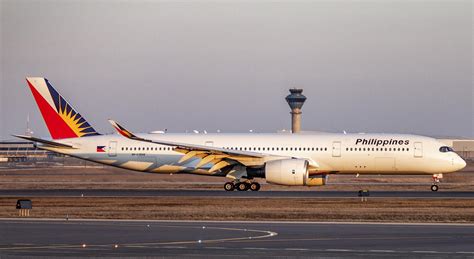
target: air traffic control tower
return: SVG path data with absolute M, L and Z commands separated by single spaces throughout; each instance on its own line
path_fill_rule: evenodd
M 302 93 L 303 89 L 299 89 L 293 88 L 294 89 L 289 89 L 290 93 L 290 95 L 289 95 L 285 98 L 289 105 L 291 109 L 290 113 L 292 117 L 292 133 L 299 133 L 301 129 L 301 114 L 302 114 L 301 110 L 303 105 L 306 100 L 306 98 Z

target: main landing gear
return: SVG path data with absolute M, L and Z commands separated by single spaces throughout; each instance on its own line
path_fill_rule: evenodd
M 259 191 L 260 187 L 260 184 L 257 182 L 226 182 L 224 185 L 224 189 L 227 191 L 232 191 L 236 190 L 241 191 L 245 191 L 249 190 L 254 191 Z

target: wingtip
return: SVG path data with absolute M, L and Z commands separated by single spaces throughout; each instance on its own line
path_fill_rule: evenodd
M 115 121 L 111 119 L 108 119 L 109 123 L 115 128 L 117 132 L 123 136 L 128 138 L 132 138 L 136 136 L 134 134 L 123 127 Z
M 110 119 L 108 119 L 108 121 L 111 125 L 115 127 L 117 124 L 114 120 Z

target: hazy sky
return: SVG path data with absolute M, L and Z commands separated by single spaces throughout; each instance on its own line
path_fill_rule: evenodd
M 284 99 L 290 87 L 302 87 L 308 99 L 303 108 L 303 130 L 362 132 L 390 132 L 473 137 L 474 124 L 473 87 L 473 1 L 306 1 L 302 2 L 236 1 L 164 1 L 36 1 L 0 0 L 1 24 L 0 139 L 11 138 L 9 134 L 25 132 L 27 114 L 31 116 L 31 126 L 37 136 L 50 136 L 25 81 L 25 76 L 44 76 L 99 132 L 112 132 L 107 120 L 112 117 L 133 130 L 143 132 L 167 128 L 175 133 L 195 129 L 208 131 L 243 132 L 253 129 L 260 132 L 271 132 L 290 127 L 289 109 Z

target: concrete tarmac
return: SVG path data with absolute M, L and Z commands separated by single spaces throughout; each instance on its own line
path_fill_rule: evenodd
M 181 190 L 159 189 L 40 189 L 36 190 L 26 189 L 4 189 L 0 191 L 0 197 L 100 197 L 193 197 L 208 197 L 231 198 L 351 198 L 358 197 L 358 192 L 350 191 L 320 191 L 316 190 L 312 191 L 264 191 L 254 192 L 250 191 L 242 192 L 237 191 L 229 192 L 222 190 Z M 443 191 L 433 192 L 428 189 L 427 191 L 370 191 L 370 198 L 426 198 L 430 199 L 437 198 L 447 198 L 474 199 L 474 192 Z
M 29 220 L 1 219 L 0 224 L 0 257 L 33 256 L 106 256 L 110 257 L 127 256 L 160 256 L 214 258 L 250 256 L 255 257 L 286 257 L 290 256 L 368 258 L 366 257 L 415 258 L 474 258 L 474 225 L 424 224 L 319 223 L 262 222 L 163 221 L 68 220 Z

